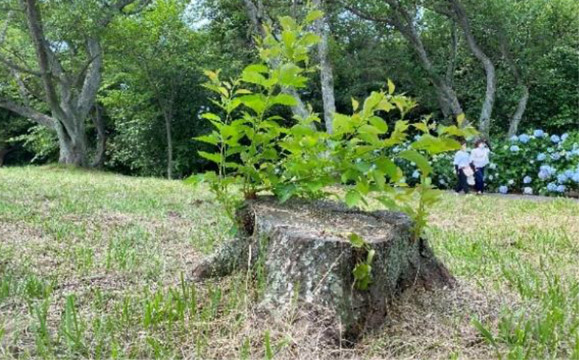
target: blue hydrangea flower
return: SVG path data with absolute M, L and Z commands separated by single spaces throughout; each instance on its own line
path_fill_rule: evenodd
M 546 155 L 543 153 L 539 153 L 537 156 L 537 161 L 544 161 L 546 159 Z
M 573 170 L 569 169 L 564 171 L 565 176 L 567 176 L 567 178 L 572 178 L 574 174 Z
M 552 155 L 550 156 L 552 160 L 556 161 L 560 159 L 561 157 L 559 153 L 552 153 L 554 154 L 550 154 Z
M 540 170 L 538 174 L 539 179 L 544 180 L 550 177 L 549 173 L 548 172 L 544 170 Z
M 561 141 L 563 142 L 567 139 L 569 135 L 568 133 L 565 133 L 561 135 Z
M 522 143 L 529 143 L 527 142 L 531 139 L 530 138 L 529 136 L 525 134 L 521 134 L 518 138 L 518 140 Z
M 508 192 L 508 187 L 503 185 L 504 186 L 500 186 L 498 190 L 501 194 L 507 194 Z
M 530 176 L 525 176 L 523 179 L 523 183 L 526 184 L 527 184 L 531 183 L 532 179 Z
M 540 168 L 540 170 L 547 172 L 549 175 L 553 175 L 556 171 L 552 166 L 546 165 L 542 165 Z
M 544 136 L 544 134 L 543 130 L 538 129 L 534 131 L 533 134 L 535 137 L 540 138 Z
M 518 141 L 519 137 L 518 139 L 518 136 L 514 135 L 510 138 L 510 142 L 511 141 L 515 142 L 513 141 Z
M 510 147 L 510 151 L 513 152 L 517 152 L 521 149 L 516 145 L 514 145 Z
M 561 193 L 565 192 L 566 188 L 564 185 L 558 185 L 556 189 L 557 192 Z
M 564 174 L 561 174 L 557 175 L 557 180 L 560 184 L 565 183 L 568 179 L 568 177 Z
M 559 136 L 557 135 L 552 135 L 550 139 L 551 139 L 552 142 L 556 144 L 560 142 L 561 140 Z
M 496 169 L 497 167 L 496 163 L 490 163 L 489 166 L 490 169 Z
M 513 185 L 514 184 L 514 180 L 510 179 L 509 181 L 508 179 L 508 185 Z
M 579 171 L 577 172 L 572 176 L 572 180 L 577 183 L 579 183 Z
M 552 192 L 557 190 L 557 185 L 556 184 L 551 182 L 547 186 L 547 190 Z
M 412 177 L 415 178 L 419 178 L 420 176 L 420 174 L 418 170 L 416 170 L 412 173 Z
M 528 195 L 532 195 L 533 193 L 533 189 L 530 187 L 524 187 L 523 192 L 524 194 Z

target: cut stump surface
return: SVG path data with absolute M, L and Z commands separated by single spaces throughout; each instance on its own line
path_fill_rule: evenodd
M 443 264 L 437 260 L 424 239 L 414 240 L 412 236 L 412 223 L 406 215 L 395 212 L 383 211 L 367 212 L 349 209 L 338 203 L 326 201 L 309 201 L 294 199 L 280 205 L 273 197 L 262 197 L 247 201 L 238 213 L 241 234 L 198 265 L 194 272 L 197 277 L 226 275 L 241 266 L 254 266 L 259 260 L 265 267 L 267 281 L 263 302 L 264 307 L 276 311 L 284 311 L 296 305 L 328 310 L 335 314 L 337 322 L 341 325 L 340 337 L 353 340 L 363 333 L 377 328 L 384 322 L 389 302 L 403 290 L 411 286 L 422 286 L 428 288 L 453 285 L 454 280 Z M 353 248 L 349 240 L 351 233 L 359 235 L 376 251 L 372 265 L 372 282 L 367 290 L 358 290 L 354 285 L 353 269 L 366 255 L 364 250 Z

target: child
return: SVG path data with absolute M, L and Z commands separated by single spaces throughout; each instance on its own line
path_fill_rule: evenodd
M 458 182 L 457 186 L 455 190 L 458 193 L 463 190 L 466 195 L 469 191 L 469 186 L 467 181 L 468 173 L 472 173 L 472 169 L 470 163 L 470 156 L 466 147 L 466 143 L 463 139 L 461 142 L 461 150 L 457 151 L 454 158 L 453 165 L 454 163 L 456 173 L 458 177 Z
M 475 179 L 475 189 L 479 195 L 483 193 L 485 185 L 484 182 L 484 171 L 485 167 L 489 164 L 489 153 L 490 151 L 483 139 L 480 139 L 475 142 L 475 148 L 471 152 L 470 159 L 475 169 L 474 173 Z

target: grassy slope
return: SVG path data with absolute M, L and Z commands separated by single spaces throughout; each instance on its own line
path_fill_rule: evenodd
M 392 308 L 389 322 L 381 333 L 370 335 L 354 349 L 335 350 L 318 344 L 311 332 L 285 322 L 263 322 L 252 312 L 261 285 L 242 273 L 219 281 L 196 284 L 185 281 L 192 262 L 227 237 L 228 222 L 206 192 L 194 191 L 180 183 L 44 167 L 0 169 L 0 358 L 64 357 L 117 358 L 182 358 L 195 354 L 202 358 L 264 358 L 271 352 L 282 358 L 310 358 L 331 354 L 346 357 L 489 358 L 508 354 L 514 358 L 579 358 L 579 203 L 568 200 L 537 202 L 499 198 L 446 195 L 433 214 L 430 235 L 433 246 L 461 283 L 456 289 L 433 292 L 407 292 Z

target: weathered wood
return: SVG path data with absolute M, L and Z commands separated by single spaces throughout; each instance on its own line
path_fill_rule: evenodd
M 411 234 L 412 223 L 404 214 L 385 211 L 367 212 L 349 209 L 340 204 L 326 201 L 309 202 L 295 199 L 281 205 L 270 196 L 248 201 L 238 213 L 241 234 L 199 265 L 193 273 L 198 277 L 226 275 L 237 268 L 250 266 L 261 259 L 265 265 L 267 283 L 262 304 L 264 308 L 277 312 L 290 309 L 298 299 L 299 305 L 316 309 L 323 308 L 333 312 L 342 329 L 340 336 L 346 339 L 355 339 L 362 333 L 379 327 L 385 319 L 389 301 L 406 288 L 413 286 L 435 287 L 452 285 L 454 280 L 445 267 L 435 257 L 424 239 L 413 240 Z M 367 255 L 362 250 L 353 248 L 348 239 L 351 232 L 360 235 L 376 252 L 372 266 L 372 282 L 369 288 L 363 291 L 356 289 L 352 272 L 356 264 Z

